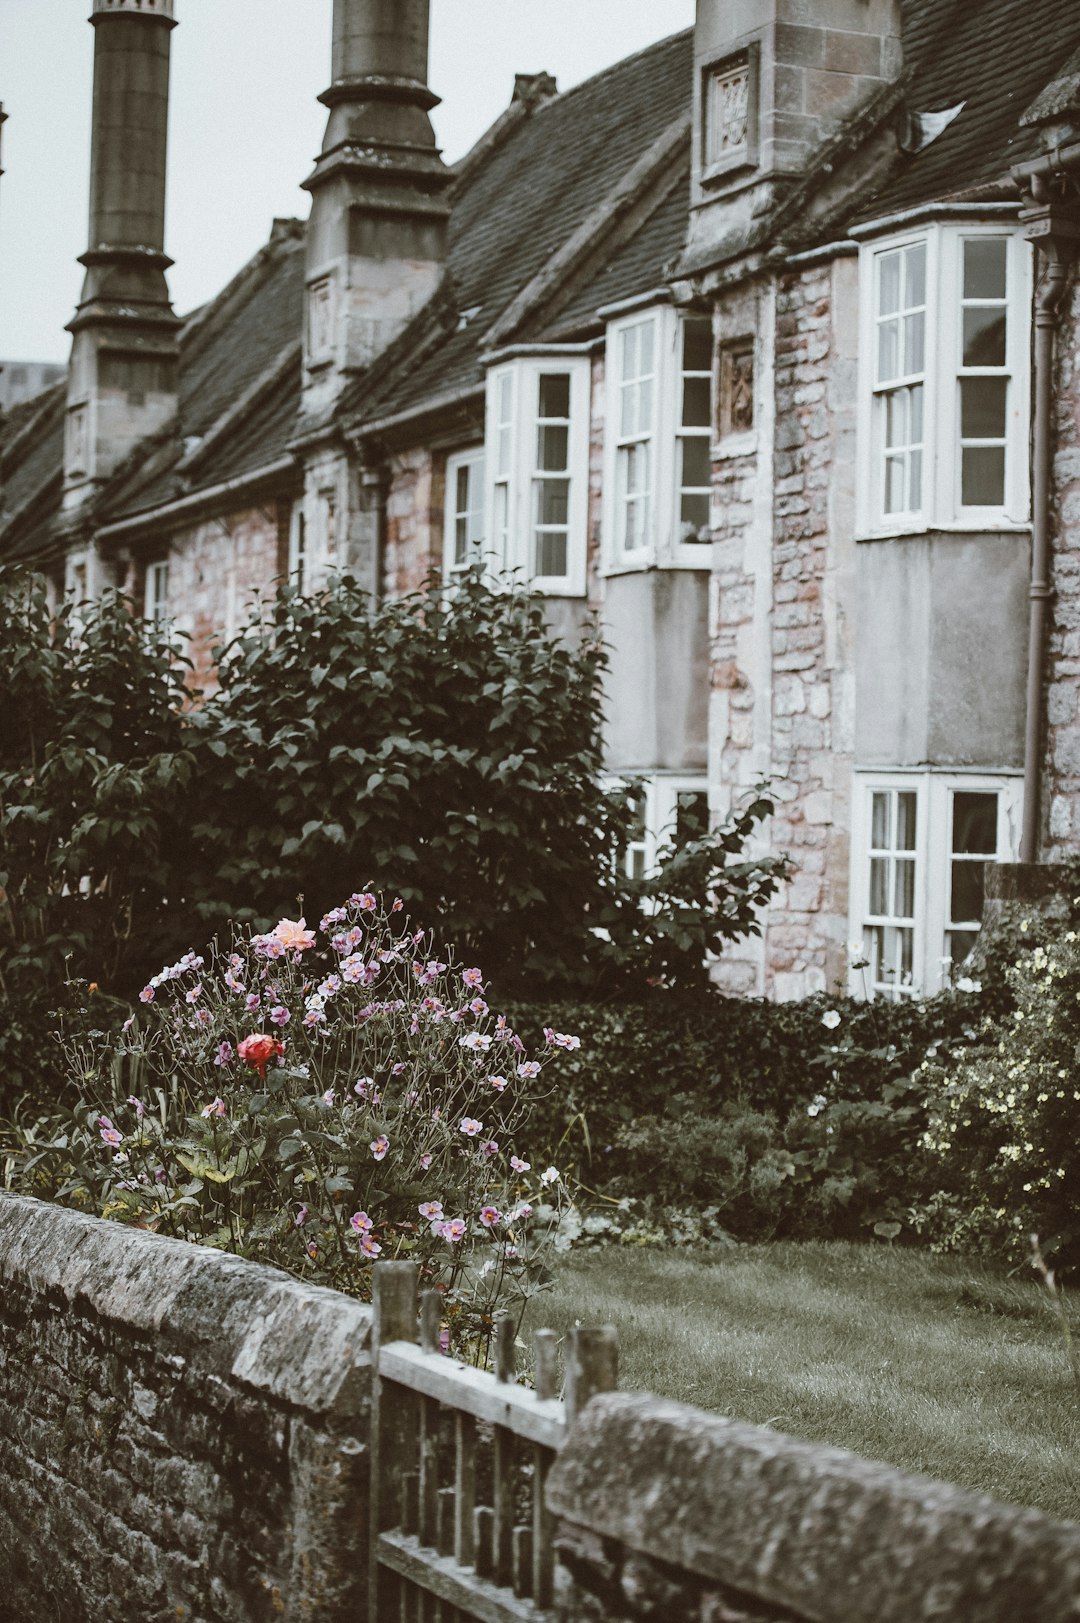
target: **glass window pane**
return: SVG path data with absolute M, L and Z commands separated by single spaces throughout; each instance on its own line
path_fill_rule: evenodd
M 710 372 L 712 364 L 712 324 L 708 318 L 690 317 L 682 320 L 683 350 L 682 368 L 684 372 Z
M 537 466 L 544 471 L 565 471 L 568 466 L 568 427 L 541 425 L 538 430 Z
M 457 513 L 462 513 L 466 511 L 469 505 L 469 467 L 465 465 L 458 468 L 456 473 L 455 492 L 455 505 Z
M 570 375 L 566 373 L 542 374 L 539 379 L 539 417 L 546 419 L 568 419 L 570 415 Z
M 900 307 L 900 253 L 894 251 L 878 256 L 879 275 L 878 286 L 878 315 L 885 316 L 895 313 Z
M 914 385 L 907 391 L 910 411 L 910 443 L 914 445 L 922 443 L 923 435 L 923 385 Z
M 961 439 L 1004 439 L 1005 433 L 1008 382 L 1006 378 L 979 377 L 961 379 Z
M 905 250 L 905 304 L 908 308 L 925 304 L 926 274 L 926 244 L 919 244 Z
M 682 425 L 689 427 L 709 427 L 711 420 L 711 387 L 709 378 L 685 378 L 683 386 Z
M 885 443 L 888 448 L 907 446 L 908 442 L 908 408 L 909 400 L 908 391 L 900 389 L 885 396 Z
M 511 432 L 508 426 L 500 427 L 497 434 L 496 469 L 498 476 L 508 476 L 510 468 L 511 448 Z
M 890 796 L 882 791 L 872 794 L 872 824 L 871 845 L 876 851 L 890 848 L 889 806 Z
M 652 373 L 653 365 L 654 330 L 655 324 L 653 319 L 640 324 L 639 329 L 639 375 L 645 376 Z
M 900 324 L 896 319 L 880 323 L 878 332 L 877 382 L 882 383 L 888 382 L 898 377 L 900 373 L 899 360 Z
M 545 479 L 537 481 L 537 523 L 541 525 L 565 526 L 568 521 L 568 503 L 569 481 L 564 479 Z
M 458 517 L 455 524 L 454 563 L 461 566 L 467 562 L 468 548 L 468 526 L 466 517 Z
M 639 328 L 634 325 L 623 330 L 621 337 L 621 379 L 626 380 L 636 377 L 638 373 L 638 338 Z
M 1004 310 L 983 306 L 969 306 L 963 310 L 963 366 L 980 367 L 1004 366 L 1006 359 L 1006 316 Z
M 995 857 L 997 850 L 997 827 L 998 795 L 993 792 L 956 792 L 953 797 L 953 816 L 952 849 L 953 853 L 974 853 Z
M 680 485 L 686 487 L 709 488 L 711 476 L 709 442 L 703 437 L 681 439 L 682 467 Z
M 914 852 L 916 845 L 916 794 L 912 791 L 897 792 L 897 814 L 896 849 Z
M 708 799 L 706 791 L 679 791 L 676 798 L 676 812 L 675 843 L 680 847 L 690 841 L 704 837 L 708 831 Z
M 563 577 L 567 572 L 567 538 L 566 533 L 537 532 L 535 538 L 535 572 L 536 576 Z
M 904 462 L 902 457 L 891 457 L 886 460 L 885 498 L 884 507 L 886 514 L 901 513 L 907 510 L 907 505 L 904 474 Z
M 681 530 L 680 539 L 685 542 L 708 541 L 710 537 L 709 510 L 709 497 L 707 493 L 683 492 L 680 497 L 680 522 Z
M 894 904 L 891 910 L 896 917 L 909 918 L 914 917 L 914 890 L 915 868 L 914 859 L 896 859 L 895 868 Z
M 952 862 L 952 872 L 950 918 L 959 923 L 976 923 L 981 920 L 983 909 L 985 877 L 985 863 L 981 861 L 963 860 Z
M 888 916 L 891 911 L 889 893 L 889 860 L 885 858 L 872 858 L 870 868 L 870 913 L 875 916 Z
M 946 932 L 946 954 L 951 960 L 953 973 L 961 968 L 971 951 L 978 936 L 978 932 L 974 930 L 951 930 Z
M 1002 506 L 1004 502 L 1005 468 L 1005 447 L 967 447 L 962 451 L 962 485 L 961 500 L 963 506 Z
M 963 292 L 965 298 L 1005 299 L 1006 292 L 1007 243 L 1005 239 L 968 239 L 964 244 Z
M 905 346 L 904 369 L 906 375 L 920 374 L 924 368 L 924 347 L 925 315 L 920 312 L 905 318 L 904 324 L 905 334 Z
M 921 450 L 914 450 L 910 453 L 909 469 L 908 507 L 913 513 L 921 508 L 921 489 L 922 455 Z

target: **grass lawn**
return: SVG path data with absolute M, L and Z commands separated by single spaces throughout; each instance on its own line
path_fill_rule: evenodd
M 536 1300 L 528 1322 L 565 1332 L 574 1322 L 617 1325 L 620 1338 L 620 1386 L 650 1391 L 813 1440 L 823 1441 L 1063 1517 L 1080 1520 L 1080 1415 L 1059 1330 L 1035 1283 L 973 1262 L 905 1250 L 843 1243 L 778 1243 L 704 1252 L 607 1248 L 574 1254 L 559 1263 L 555 1289 Z

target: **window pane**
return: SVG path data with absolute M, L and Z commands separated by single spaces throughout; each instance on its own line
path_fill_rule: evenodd
M 467 562 L 468 548 L 468 526 L 466 517 L 458 517 L 455 523 L 454 563 L 461 566 Z
M 539 417 L 546 419 L 557 418 L 568 419 L 570 415 L 570 377 L 568 373 L 542 374 L 539 380 Z
M 905 446 L 909 443 L 908 436 L 908 394 L 906 390 L 900 389 L 885 396 L 885 443 L 888 448 Z
M 896 848 L 900 850 L 914 851 L 916 846 L 916 794 L 911 791 L 897 793 L 897 815 Z
M 889 834 L 889 794 L 879 792 L 872 795 L 872 824 L 871 845 L 874 850 L 888 849 L 891 845 Z
M 681 485 L 687 487 L 708 488 L 711 477 L 709 443 L 704 437 L 683 438 L 681 442 L 682 462 Z
M 680 847 L 690 841 L 704 837 L 708 831 L 708 799 L 706 791 L 680 791 L 676 798 L 676 811 L 675 844 Z
M 623 329 L 621 347 L 621 378 L 625 380 L 636 377 L 638 373 L 638 336 L 640 329 L 636 325 Z
M 455 487 L 455 509 L 458 514 L 466 512 L 469 506 L 469 467 L 465 465 L 457 468 Z
M 897 859 L 895 866 L 894 906 L 891 910 L 896 917 L 909 918 L 914 917 L 914 891 L 915 865 L 913 859 Z
M 997 855 L 997 821 L 998 797 L 996 793 L 978 792 L 956 792 L 953 797 L 952 853 L 974 853 L 990 856 Z
M 1005 366 L 1006 358 L 1006 316 L 1004 311 L 991 307 L 969 306 L 963 310 L 963 365 L 975 367 Z
M 905 304 L 908 308 L 925 304 L 926 272 L 926 248 L 924 243 L 905 249 Z
M 649 487 L 649 464 L 650 460 L 648 444 L 638 444 L 627 448 L 625 454 L 627 472 L 626 481 L 627 493 L 631 495 L 644 493 Z
M 952 962 L 952 968 L 954 972 L 961 967 L 971 951 L 977 939 L 978 932 L 974 930 L 951 930 L 945 933 L 946 951 Z
M 680 539 L 685 542 L 709 541 L 710 537 L 709 510 L 709 497 L 707 493 L 683 492 L 680 498 L 680 520 L 681 530 Z
M 884 506 L 886 514 L 901 513 L 907 510 L 903 458 L 891 457 L 886 460 L 885 500 Z
M 565 471 L 568 466 L 568 427 L 541 425 L 538 430 L 537 466 L 546 471 Z
M 909 464 L 909 480 L 908 503 L 911 511 L 918 511 L 921 507 L 921 487 L 922 453 L 918 450 L 913 450 L 910 455 Z
M 879 256 L 878 315 L 885 316 L 895 313 L 900 308 L 900 252 L 893 251 Z
M 1007 244 L 1005 239 L 970 239 L 964 243 L 963 293 L 965 298 L 1005 299 L 1006 294 L 1006 264 Z
M 872 858 L 870 873 L 870 913 L 875 916 L 887 916 L 890 912 L 888 887 L 889 861 L 885 858 Z
M 544 526 L 552 525 L 563 526 L 568 523 L 568 501 L 569 481 L 564 479 L 544 479 L 537 482 L 537 523 Z
M 961 379 L 961 439 L 1004 439 L 1005 433 L 1008 380 L 1004 378 L 980 377 Z
M 877 379 L 879 383 L 888 382 L 898 377 L 900 372 L 899 363 L 900 323 L 894 319 L 881 324 L 878 329 L 878 354 Z
M 709 427 L 711 419 L 711 393 L 710 380 L 706 378 L 688 378 L 684 380 L 683 391 L 682 424 L 688 427 Z
M 1005 468 L 1005 447 L 967 447 L 962 451 L 962 484 L 961 501 L 963 506 L 1002 506 L 1004 502 Z
M 684 372 L 710 372 L 712 364 L 712 325 L 710 319 L 692 317 L 684 319 L 682 323 L 683 345 L 682 368 Z
M 923 437 L 923 385 L 916 385 L 907 390 L 909 401 L 911 419 L 910 424 L 910 444 L 921 444 Z
M 963 860 L 952 863 L 950 918 L 959 923 L 980 922 L 983 910 L 985 875 L 985 863 L 981 861 Z
M 925 316 L 921 312 L 904 318 L 905 342 L 904 372 L 909 375 L 922 373 L 924 367 L 924 344 Z
M 535 572 L 536 576 L 561 577 L 567 575 L 567 538 L 565 533 L 538 532 L 535 537 Z
M 499 428 L 497 435 L 496 470 L 499 476 L 507 476 L 510 469 L 511 447 L 511 429 L 507 426 Z
M 653 358 L 654 322 L 650 320 L 641 324 L 639 328 L 639 373 L 644 376 L 653 372 Z

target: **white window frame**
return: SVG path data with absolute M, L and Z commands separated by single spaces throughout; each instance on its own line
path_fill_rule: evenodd
M 152 561 L 146 564 L 144 594 L 144 618 L 157 622 L 168 618 L 169 560 L 165 558 Z
M 483 560 L 488 547 L 486 536 L 487 500 L 484 446 L 475 446 L 448 456 L 446 465 L 443 543 L 443 575 L 446 582 Z M 460 511 L 457 505 L 457 489 L 459 476 L 463 471 L 467 473 L 468 501 L 466 509 Z M 456 558 L 457 527 L 463 518 L 466 525 L 466 555 L 462 561 Z M 470 521 L 475 519 L 479 534 L 470 534 Z
M 651 773 L 636 771 L 626 771 L 609 775 L 605 780 L 606 787 L 613 789 L 640 789 L 644 795 L 644 829 L 642 838 L 630 842 L 621 856 L 623 869 L 627 877 L 634 878 L 634 857 L 640 853 L 642 860 L 641 872 L 637 877 L 652 878 L 658 870 L 658 856 L 675 834 L 679 794 L 700 794 L 708 798 L 708 780 L 706 774 Z
M 682 335 L 682 319 L 703 319 L 700 312 L 681 312 L 670 305 L 652 305 L 629 313 L 609 323 L 606 336 L 605 440 L 602 520 L 604 571 L 610 575 L 658 566 L 708 569 L 711 563 L 708 542 L 684 542 L 681 538 L 680 499 L 681 495 Z M 623 338 L 627 331 L 648 321 L 653 324 L 652 410 L 646 433 L 622 434 L 622 396 L 627 385 L 620 372 Z M 643 543 L 629 550 L 625 545 L 625 526 L 620 500 L 620 458 L 631 442 L 649 444 L 651 465 L 651 502 Z M 690 430 L 709 439 L 710 467 L 715 458 L 716 354 L 710 365 L 710 422 L 707 430 Z M 713 520 L 710 488 L 710 528 Z
M 534 590 L 548 595 L 585 596 L 586 579 L 589 484 L 589 450 L 592 373 L 590 356 L 553 350 L 545 355 L 516 358 L 490 368 L 487 380 L 485 454 L 486 474 L 485 527 L 493 569 L 518 573 Z M 538 469 L 539 395 L 541 376 L 564 373 L 569 377 L 570 405 L 568 428 L 567 568 L 561 576 L 534 573 L 535 505 L 538 483 L 547 470 Z
M 287 569 L 288 582 L 302 594 L 311 586 L 311 563 L 310 530 L 303 500 L 293 503 L 290 515 Z
M 1027 529 L 1030 523 L 1028 455 L 1032 250 L 1015 225 L 1002 221 L 926 225 L 905 233 L 864 242 L 860 249 L 859 411 L 857 415 L 857 532 L 860 540 L 945 529 L 964 531 Z M 1005 367 L 997 373 L 1010 377 L 1006 424 L 1004 502 L 994 507 L 961 505 L 960 378 L 970 370 L 963 368 L 963 242 L 988 237 L 1007 241 L 1007 335 Z M 877 385 L 878 274 L 882 255 L 918 244 L 926 245 L 926 303 L 923 384 L 923 458 L 920 509 L 885 515 L 883 496 L 883 386 Z
M 908 791 L 916 795 L 915 890 L 911 996 L 929 996 L 948 985 L 959 966 L 944 961 L 945 935 L 950 922 L 952 802 L 956 793 L 997 793 L 997 861 L 1014 861 L 1019 847 L 1023 784 L 1021 773 L 899 771 L 856 771 L 853 782 L 850 885 L 851 907 L 849 935 L 853 947 L 863 942 L 864 927 L 869 917 L 872 796 L 879 791 Z M 850 970 L 850 993 L 858 998 L 867 994 L 869 971 Z

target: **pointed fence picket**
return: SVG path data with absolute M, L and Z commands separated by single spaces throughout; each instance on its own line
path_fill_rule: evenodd
M 412 1263 L 384 1263 L 375 1265 L 371 1497 L 371 1619 L 391 1623 L 549 1623 L 553 1575 L 552 1526 L 543 1495 L 548 1472 L 576 1414 L 595 1393 L 614 1389 L 617 1378 L 617 1348 L 614 1329 L 576 1329 L 569 1334 L 564 1401 L 555 1396 L 555 1332 L 540 1329 L 534 1337 L 535 1390 L 516 1385 L 514 1331 L 509 1317 L 496 1324 L 494 1374 L 457 1363 L 438 1351 L 442 1297 L 430 1290 L 417 1300 L 418 1270 Z

